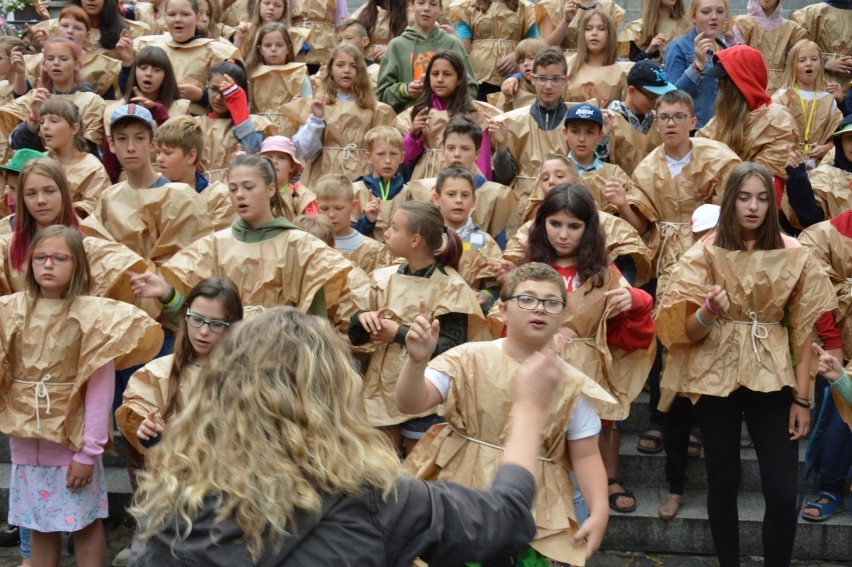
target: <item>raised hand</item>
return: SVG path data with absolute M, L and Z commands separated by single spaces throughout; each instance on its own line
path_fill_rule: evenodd
M 508 129 L 504 121 L 500 119 L 494 118 L 488 120 L 488 128 L 492 143 L 496 149 L 502 153 L 506 151 L 508 144 Z
M 841 376 L 843 372 L 843 367 L 841 362 L 837 357 L 826 351 L 816 343 L 812 343 L 812 348 L 814 352 L 819 358 L 819 368 L 818 372 L 831 382 L 838 380 Z
M 324 118 L 324 114 L 326 101 L 325 96 L 321 95 L 316 95 L 312 100 L 311 107 L 311 111 L 314 116 L 322 121 Z
M 630 288 L 624 287 L 619 288 L 608 291 L 604 294 L 607 299 L 607 306 L 610 310 L 607 318 L 610 319 L 622 313 L 629 311 L 632 307 L 632 303 L 633 297 Z
M 706 300 L 714 312 L 720 315 L 726 312 L 730 309 L 730 303 L 726 291 L 720 285 L 714 285 L 706 297 Z
M 375 196 L 371 196 L 365 207 L 364 214 L 368 221 L 375 224 L 381 211 L 381 199 Z
M 116 42 L 115 49 L 116 53 L 121 61 L 123 67 L 128 67 L 132 66 L 135 58 L 135 52 L 129 30 L 125 27 L 121 32 L 118 42 Z
M 163 433 L 164 429 L 157 419 L 157 412 L 152 410 L 142 422 L 138 428 L 136 434 L 138 438 L 147 441 Z
M 131 289 L 136 297 L 165 299 L 169 294 L 172 289 L 161 277 L 153 273 L 147 272 L 141 274 L 125 270 L 124 274 L 131 280 Z
M 423 92 L 424 88 L 424 84 L 422 79 L 412 81 L 407 84 L 407 88 L 408 96 L 412 99 L 418 99 Z
M 413 138 L 419 138 L 424 131 L 429 131 L 429 117 L 431 109 L 427 107 L 421 110 L 416 116 L 412 122 L 410 133 Z
M 409 358 L 412 362 L 419 363 L 428 362 L 437 345 L 437 341 L 440 330 L 440 322 L 436 319 L 430 322 L 426 308 L 425 300 L 421 299 L 419 305 L 419 314 L 415 319 L 414 323 L 410 326 L 405 338 Z
M 604 185 L 604 194 L 607 201 L 611 204 L 617 207 L 621 207 L 626 206 L 627 202 L 626 195 L 626 191 L 623 185 L 614 177 L 607 179 L 599 175 L 595 175 L 596 180 Z
M 153 108 L 156 103 L 148 98 L 144 96 L 139 88 L 134 86 L 132 89 L 134 95 L 131 99 L 130 102 L 141 105 L 146 108 L 150 110 Z

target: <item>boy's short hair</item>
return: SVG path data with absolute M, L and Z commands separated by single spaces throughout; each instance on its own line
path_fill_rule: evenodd
M 562 301 L 567 303 L 567 292 L 565 286 L 564 279 L 550 266 L 546 264 L 538 262 L 531 262 L 515 268 L 509 273 L 503 286 L 500 295 L 501 301 L 506 302 L 514 295 L 517 288 L 520 284 L 526 281 L 537 281 L 554 283 L 560 291 Z
M 197 151 L 195 165 L 199 164 L 204 148 L 204 132 L 200 125 L 192 118 L 188 116 L 176 116 L 168 120 L 158 128 L 156 137 L 158 145 L 162 145 L 167 147 L 181 149 L 186 155 L 192 148 Z
M 663 104 L 682 104 L 689 110 L 690 114 L 694 114 L 694 101 L 690 94 L 682 90 L 677 90 L 671 91 L 659 96 L 656 100 L 655 109 L 656 110 Z
M 21 39 L 16 36 L 4 35 L 0 35 L 0 50 L 7 55 L 10 55 L 13 49 L 19 49 L 23 54 L 26 50 L 25 45 Z
M 319 239 L 333 249 L 335 246 L 335 238 L 333 226 L 328 217 L 321 215 L 310 216 L 304 215 L 299 215 L 294 219 L 294 223 L 306 232 Z
M 341 198 L 352 202 L 355 198 L 353 185 L 350 179 L 344 175 L 340 174 L 324 174 L 313 187 L 314 192 L 318 198 L 328 199 Z
M 474 143 L 475 148 L 478 152 L 481 147 L 483 137 L 483 133 L 482 129 L 477 122 L 462 114 L 455 114 L 448 122 L 444 130 L 442 144 L 446 143 L 447 137 L 451 134 L 465 135 L 471 137 Z
M 568 71 L 567 61 L 561 48 L 551 46 L 543 48 L 536 56 L 533 65 L 533 73 L 536 74 L 539 67 L 547 66 L 555 64 L 559 64 L 561 67 L 563 75 L 567 75 Z
M 359 21 L 352 18 L 350 18 L 343 21 L 338 25 L 334 29 L 334 33 L 337 34 L 354 27 L 362 38 L 369 37 L 368 31 L 364 25 Z
M 475 179 L 473 173 L 466 168 L 455 166 L 451 166 L 441 171 L 437 178 L 435 189 L 436 193 L 440 195 L 443 186 L 448 179 L 463 179 L 469 183 L 473 192 L 476 188 Z
M 533 57 L 549 45 L 543 40 L 539 38 L 527 38 L 518 43 L 515 49 L 515 56 L 517 61 L 519 62 L 523 59 Z
M 403 134 L 397 129 L 390 126 L 378 126 L 368 131 L 365 136 L 365 145 L 369 151 L 372 151 L 374 144 L 379 141 L 385 142 L 401 150 L 403 149 Z

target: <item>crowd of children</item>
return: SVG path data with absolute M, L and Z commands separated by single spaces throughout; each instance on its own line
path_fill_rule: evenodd
M 784 19 L 781 0 L 748 0 L 748 13 L 732 18 L 726 0 L 644 0 L 640 18 L 623 26 L 624 10 L 612 0 L 368 0 L 350 17 L 344 0 L 77 0 L 28 30 L 30 45 L 9 34 L 0 38 L 0 160 L 5 189 L 0 207 L 0 429 L 11 442 L 9 524 L 18 528 L 24 565 L 59 565 L 62 532 L 71 532 L 78 565 L 101 567 L 107 558 L 102 521 L 108 514 L 102 456 L 120 433 L 135 496 L 136 538 L 112 565 L 160 565 L 169 554 L 205 563 L 215 538 L 221 564 L 321 564 L 347 553 L 367 564 L 410 564 L 417 556 L 433 564 L 583 564 L 602 544 L 610 513 L 631 514 L 639 502 L 619 474 L 620 428 L 643 386 L 650 390 L 651 420 L 635 447 L 644 454 L 665 451 L 668 495 L 659 505 L 660 519 L 675 519 L 684 497 L 687 458 L 705 454 L 710 531 L 722 567 L 739 565 L 737 494 L 742 422 L 756 451 L 767 505 L 762 537 L 767 564 L 790 565 L 798 517 L 819 523 L 844 510 L 852 464 L 852 114 L 852 4 L 839 0 L 813 4 Z M 796 512 L 798 443 L 813 432 L 819 495 Z M 416 482 L 450 480 L 460 486 Z

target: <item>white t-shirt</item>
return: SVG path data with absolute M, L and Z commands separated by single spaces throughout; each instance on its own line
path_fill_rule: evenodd
M 675 160 L 666 155 L 666 162 L 672 179 L 679 175 L 684 168 L 690 163 L 692 159 L 692 155 L 691 151 L 680 160 Z
M 585 395 L 581 394 L 576 403 L 572 414 L 565 428 L 566 439 L 570 441 L 588 438 L 599 434 L 601 430 L 601 422 L 596 412 L 594 405 Z M 443 401 L 446 401 L 452 378 L 448 375 L 428 366 L 424 375 L 437 389 L 441 395 Z M 502 349 L 502 342 L 506 339 L 502 338 L 492 342 Z

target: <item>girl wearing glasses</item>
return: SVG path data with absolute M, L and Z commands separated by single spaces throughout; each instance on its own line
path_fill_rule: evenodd
M 232 324 L 243 319 L 243 308 L 238 289 L 230 279 L 223 277 L 212 277 L 200 281 L 187 295 L 183 307 L 184 315 L 178 326 L 173 353 L 150 362 L 133 374 L 124 392 L 122 405 L 116 410 L 116 423 L 124 438 L 134 445 L 137 450 L 144 455 L 145 449 L 159 442 L 165 423 L 183 408 L 196 387 L 198 375 L 207 364 L 211 352 L 229 331 Z
M 354 347 L 374 342 L 375 348 L 365 369 L 364 396 L 369 423 L 382 429 L 397 451 L 411 450 L 431 425 L 441 421 L 432 411 L 420 413 L 414 419 L 397 408 L 394 389 L 401 368 L 407 357 L 405 353 L 405 336 L 418 314 L 418 300 L 429 306 L 428 318 L 440 320 L 440 334 L 432 356 L 436 356 L 469 340 L 478 340 L 483 333 L 485 321 L 476 294 L 457 272 L 462 252 L 462 243 L 456 232 L 446 226 L 439 208 L 435 204 L 411 200 L 401 205 L 392 218 L 383 238 L 393 257 L 405 258 L 406 262 L 373 271 L 369 311 L 358 310 L 350 319 L 349 338 Z
M 780 232 L 771 173 L 761 164 L 746 162 L 737 165 L 726 179 L 717 229 L 689 249 L 674 267 L 668 286 L 659 294 L 657 324 L 660 338 L 669 350 L 669 364 L 660 387 L 685 393 L 692 401 L 702 436 L 708 482 L 708 515 L 715 548 L 721 567 L 740 565 L 737 495 L 739 476 L 741 423 L 745 420 L 757 454 L 766 508 L 763 523 L 763 549 L 767 565 L 789 565 L 795 538 L 798 440 L 807 437 L 810 427 L 810 388 L 811 334 L 817 319 L 837 305 L 831 282 L 810 250 Z
M 601 108 L 605 108 L 612 100 L 624 100 L 627 74 L 631 63 L 624 64 L 617 62 L 617 40 L 615 23 L 602 8 L 597 7 L 584 12 L 580 20 L 581 40 L 576 54 L 568 55 L 568 80 L 563 88 L 563 98 L 570 102 L 584 102 L 593 98 L 597 100 Z
M 91 278 L 82 237 L 76 228 L 52 225 L 36 234 L 26 257 L 25 291 L 0 298 L 0 333 L 4 347 L 1 381 L 7 403 L 0 413 L 0 430 L 11 437 L 12 465 L 10 485 L 9 520 L 12 524 L 31 529 L 32 559 L 34 564 L 59 566 L 62 532 L 72 532 L 78 565 L 90 567 L 104 565 L 106 550 L 102 519 L 108 516 L 106 485 L 101 455 L 109 445 L 109 427 L 116 368 L 124 368 L 155 356 L 164 337 L 160 326 L 144 312 L 128 304 L 89 295 Z
M 562 318 L 561 335 L 567 339 L 560 353 L 563 358 L 591 377 L 616 399 L 616 404 L 598 404 L 597 410 L 604 422 L 605 433 L 599 438 L 608 480 L 610 509 L 624 513 L 635 511 L 636 502 L 631 492 L 623 487 L 617 476 L 619 434 L 614 422 L 628 418 L 631 403 L 643 386 L 653 359 L 655 342 L 653 321 L 651 315 L 652 297 L 644 291 L 631 287 L 608 258 L 605 238 L 594 199 L 584 186 L 567 183 L 552 188 L 541 202 L 530 230 L 527 250 L 520 263 L 541 262 L 549 264 L 563 277 L 570 301 Z

